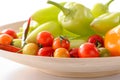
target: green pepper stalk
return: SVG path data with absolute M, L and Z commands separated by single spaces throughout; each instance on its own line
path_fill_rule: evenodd
M 60 3 L 58 6 L 58 3 L 48 0 L 48 3 L 52 4 L 61 9 L 66 16 L 69 15 L 70 11 L 70 10 L 60 5 Z
M 114 0 L 111 0 L 104 5 L 108 8 L 109 6 Z
M 91 9 L 89 9 L 81 4 L 74 2 L 66 3 L 65 6 L 61 6 L 61 5 L 55 2 L 48 0 L 47 4 L 48 3 L 54 5 L 62 10 L 58 15 L 58 20 L 59 22 L 63 27 L 64 28 L 69 31 L 76 34 L 81 35 L 81 37 L 86 36 L 88 36 L 94 33 L 94 32 L 90 27 L 90 25 L 89 25 L 92 20 L 93 20 L 93 16 L 90 10 Z
M 101 3 L 99 3 L 95 4 L 92 10 L 91 11 L 93 15 L 95 18 L 105 13 L 109 12 L 109 5 L 115 0 L 111 0 L 105 4 Z

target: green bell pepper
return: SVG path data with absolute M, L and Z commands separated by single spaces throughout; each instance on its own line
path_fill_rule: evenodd
M 46 7 L 39 10 L 34 13 L 33 13 L 31 17 L 33 18 L 31 19 L 39 23 L 40 25 L 48 21 L 55 20 L 53 21 L 57 21 L 57 17 L 59 12 L 60 12 L 60 8 L 59 10 L 56 6 L 48 6 L 50 7 Z M 63 5 L 67 2 L 62 2 L 59 4 Z
M 67 3 L 63 6 L 62 6 L 59 4 L 55 2 L 48 0 L 48 3 L 51 4 L 55 5 L 56 6 L 62 10 L 59 14 L 58 16 L 58 20 L 59 22 L 63 27 L 64 28 L 67 30 L 79 35 L 81 35 L 81 37 L 86 36 L 88 36 L 95 33 L 94 32 L 90 27 L 90 24 L 91 22 L 94 18 L 90 10 L 91 9 L 89 9 L 81 4 L 74 2 Z
M 55 37 L 57 37 L 61 35 L 63 30 L 62 26 L 57 22 L 55 21 L 50 21 L 46 22 L 42 24 L 35 29 L 28 35 L 26 39 L 26 43 L 36 43 L 37 42 L 36 39 L 38 33 L 42 31 L 48 31 Z
M 109 5 L 115 0 L 111 0 L 105 4 L 101 3 L 99 3 L 95 4 L 92 10 L 91 11 L 93 15 L 95 18 L 105 13 L 109 12 Z
M 91 25 L 92 29 L 97 33 L 104 36 L 106 32 L 118 25 L 120 24 L 120 12 L 112 12 L 110 13 L 106 13 L 96 18 L 92 21 L 90 25 Z

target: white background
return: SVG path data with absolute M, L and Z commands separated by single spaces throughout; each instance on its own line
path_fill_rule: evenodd
M 46 2 L 48 0 L 0 0 L 0 25 L 5 24 L 9 22 L 10 24 L 10 22 L 14 22 L 19 20 L 28 19 L 29 16 L 37 10 L 46 6 L 47 5 Z M 90 8 L 91 9 L 95 3 L 99 2 L 104 3 L 105 3 L 110 0 L 53 0 L 58 2 L 63 1 L 76 1 L 81 3 L 85 5 L 85 6 Z M 110 11 L 120 11 L 120 7 L 119 3 L 120 4 L 119 0 L 115 0 L 110 6 Z
M 117 75 L 110 76 L 106 77 L 90 79 L 86 79 L 72 78 L 65 78 L 53 76 L 43 73 L 35 69 L 25 66 L 22 65 L 8 60 L 0 57 L 0 80 L 118 80 L 120 79 L 120 75 L 119 74 Z M 30 16 L 37 10 L 44 7 L 49 6 L 46 4 L 46 0 L 0 0 L 0 25 L 2 25 L 13 22 L 24 20 L 28 19 L 29 17 Z M 85 6 L 90 8 L 91 9 L 95 3 L 100 2 L 104 3 L 108 1 L 109 0 L 53 0 L 55 1 L 59 1 L 57 2 L 64 1 L 76 1 L 81 3 L 85 5 Z M 111 4 L 110 9 L 111 12 L 116 11 L 120 11 L 120 1 L 118 0 L 116 0 Z

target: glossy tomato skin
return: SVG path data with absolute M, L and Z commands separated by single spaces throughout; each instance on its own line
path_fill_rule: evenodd
M 37 39 L 38 44 L 42 45 L 44 47 L 52 46 L 54 38 L 52 34 L 50 32 L 46 31 L 43 31 L 39 33 L 38 32 Z
M 70 46 L 70 43 L 68 39 L 63 37 L 64 38 L 58 37 L 54 39 L 53 44 L 52 46 L 55 51 L 57 48 L 64 48 L 68 50 L 69 50 Z
M 70 49 L 69 53 L 72 59 L 73 58 L 79 58 L 78 51 L 79 48 L 74 48 Z
M 5 29 L 1 32 L 7 34 L 14 38 L 14 39 L 18 38 L 17 33 L 16 34 L 15 30 L 11 29 Z
M 68 50 L 64 48 L 57 48 L 54 53 L 54 57 L 57 58 L 70 58 L 70 55 Z
M 99 53 L 98 49 L 96 47 L 93 43 L 85 43 L 81 45 L 78 51 L 78 53 L 80 58 L 88 58 L 99 57 L 100 56 Z
M 93 35 L 88 38 L 88 42 L 95 44 L 97 47 L 104 47 L 104 40 L 102 36 L 96 34 L 94 35 Z
M 6 34 L 2 33 L 4 34 L 0 34 L 0 44 L 9 45 L 11 44 L 13 39 L 10 35 Z
M 44 48 L 40 48 L 37 54 L 39 56 L 44 56 L 53 57 L 54 49 L 53 51 L 52 47 L 42 47 Z
M 38 51 L 39 47 L 36 43 L 29 43 L 27 44 L 23 47 L 22 52 L 23 54 L 32 55 L 36 55 Z

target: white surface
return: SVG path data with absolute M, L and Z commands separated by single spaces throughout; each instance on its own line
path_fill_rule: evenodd
M 39 70 L 26 66 L 13 62 L 3 58 L 0 58 L 0 80 L 120 80 L 120 74 L 110 76 L 98 78 L 70 78 L 60 77 L 49 75 L 45 73 L 39 71 Z
M 0 80 L 119 80 L 120 78 L 120 74 L 116 75 L 110 76 L 99 78 L 94 78 L 94 79 L 92 78 L 88 79 L 90 78 L 85 79 L 81 78 L 68 78 L 58 77 L 46 74 L 47 73 L 43 73 L 38 70 L 34 69 L 33 68 L 22 65 L 8 60 L 0 57 Z M 28 18 L 32 13 L 40 8 L 42 7 L 40 6 L 45 6 L 45 1 L 47 0 L 0 0 L 0 25 L 3 25 L 4 24 L 18 21 L 28 19 Z M 79 0 L 79 2 L 83 3 L 87 6 L 91 8 L 92 7 L 94 3 L 98 2 L 98 0 Z M 119 5 L 120 1 L 119 0 L 115 0 L 115 2 L 110 5 L 111 9 L 109 10 L 114 11 L 119 11 L 120 9 Z M 105 2 L 109 0 L 107 0 L 100 0 L 100 2 Z M 74 0 L 65 0 L 68 1 L 76 1 Z M 59 0 L 55 0 L 57 1 Z
M 15 22 L 21 20 L 28 19 L 29 15 L 30 17 L 32 13 L 37 10 L 41 8 L 41 7 L 45 7 L 47 5 L 46 2 L 48 0 L 0 0 L 0 25 L 12 22 Z M 75 1 L 79 2 L 83 4 L 87 7 L 92 8 L 95 3 L 99 2 L 104 3 L 110 1 L 108 0 L 98 0 L 100 1 L 96 0 L 52 0 L 55 1 L 59 1 L 57 2 L 64 1 Z M 119 0 L 115 0 L 110 6 L 110 11 L 119 11 L 120 9 Z

